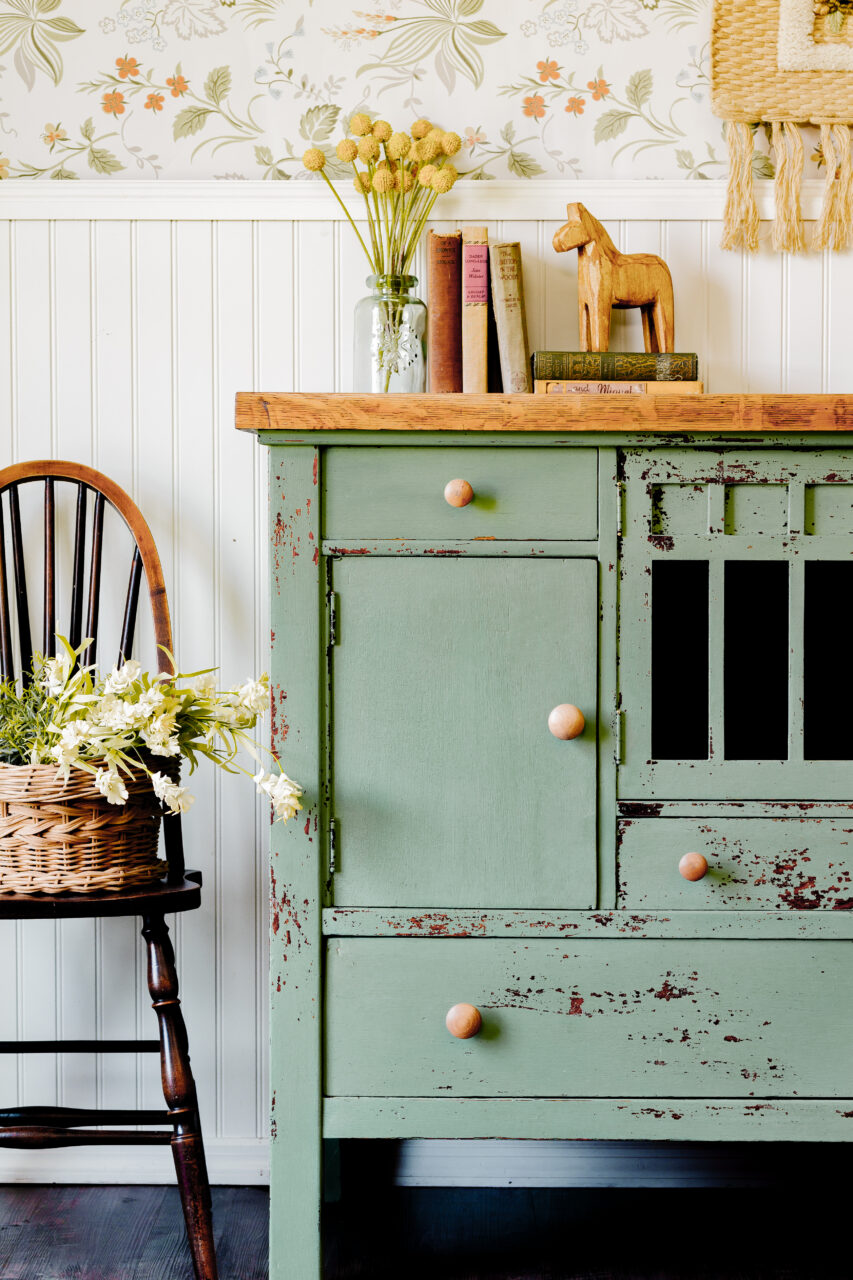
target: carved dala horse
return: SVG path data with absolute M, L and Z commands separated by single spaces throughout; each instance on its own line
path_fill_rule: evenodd
M 668 267 L 660 257 L 650 254 L 623 254 L 618 251 L 603 226 L 579 203 L 569 203 L 567 207 L 568 222 L 553 236 L 553 247 L 558 252 L 579 249 L 578 279 L 580 350 L 608 351 L 612 308 L 640 307 L 641 311 L 645 350 L 649 352 L 674 352 L 674 305 L 672 281 Z

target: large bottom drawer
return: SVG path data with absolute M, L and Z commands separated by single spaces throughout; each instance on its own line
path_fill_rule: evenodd
M 626 940 L 604 941 L 359 939 L 329 940 L 326 973 L 326 1094 L 339 1096 L 480 1097 L 849 1097 L 853 1091 L 853 950 L 849 942 Z M 457 1040 L 445 1029 L 445 1012 L 458 1001 L 476 1005 L 483 1015 L 482 1031 L 473 1039 Z

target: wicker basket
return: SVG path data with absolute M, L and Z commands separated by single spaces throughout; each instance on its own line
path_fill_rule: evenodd
M 125 890 L 151 884 L 166 873 L 166 863 L 157 856 L 161 808 L 146 775 L 132 778 L 122 775 L 129 794 L 125 805 L 112 805 L 99 793 L 90 774 L 74 769 L 65 783 L 54 765 L 14 766 L 0 763 L 0 892 L 26 894 Z

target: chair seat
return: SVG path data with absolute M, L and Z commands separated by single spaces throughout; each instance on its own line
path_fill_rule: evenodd
M 156 881 L 149 887 L 120 892 L 49 894 L 20 894 L 0 893 L 0 919 L 32 919 L 122 916 L 140 916 L 154 911 L 165 914 L 196 909 L 200 906 L 201 873 L 187 870 L 183 881 L 171 883 L 164 879 Z

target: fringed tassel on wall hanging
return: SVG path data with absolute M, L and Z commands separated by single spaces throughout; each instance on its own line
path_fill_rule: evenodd
M 728 121 L 726 129 L 730 158 L 730 171 L 724 217 L 724 224 L 721 248 L 732 249 L 742 247 L 751 252 L 758 249 L 759 216 L 755 198 L 752 168 L 753 141 L 750 126 L 744 123 Z
M 801 252 L 805 247 L 805 242 L 801 215 L 800 194 L 804 163 L 804 150 L 801 134 L 796 124 L 774 121 L 772 125 L 772 145 L 774 150 L 776 169 L 774 190 L 775 198 L 775 216 L 771 239 L 772 247 L 778 251 Z

